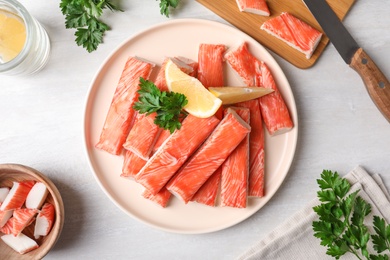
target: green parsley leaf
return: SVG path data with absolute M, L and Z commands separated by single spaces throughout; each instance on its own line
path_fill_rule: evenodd
M 319 217 L 319 221 L 313 221 L 312 225 L 315 237 L 321 240 L 320 244 L 327 247 L 327 254 L 338 259 L 343 255 L 349 252 L 355 255 L 358 259 L 389 260 L 387 255 L 375 255 L 369 253 L 367 246 L 371 237 L 373 241 L 374 249 L 378 254 L 390 249 L 390 225 L 386 225 L 385 221 L 375 215 L 373 224 L 376 235 L 371 235 L 365 223 L 366 218 L 371 212 L 371 205 L 359 196 L 358 197 L 359 190 L 348 194 L 351 186 L 346 179 L 340 177 L 337 172 L 324 170 L 321 175 L 321 179 L 316 180 L 321 190 L 316 193 L 321 203 L 313 208 Z
M 139 93 L 139 97 L 137 102 L 132 107 L 140 113 L 149 115 L 152 113 L 156 112 L 156 117 L 154 121 L 155 124 L 164 129 L 169 129 L 172 134 L 176 130 L 181 128 L 181 121 L 187 114 L 183 111 L 183 107 L 189 102 L 184 95 L 179 93 L 163 91 L 160 91 L 154 83 L 145 79 L 141 77 L 139 86 L 140 88 L 137 92 Z
M 179 2 L 179 0 L 160 0 L 160 4 L 159 5 L 161 14 L 167 16 L 165 17 L 169 17 L 170 13 L 170 8 L 176 8 L 178 6 Z
M 100 18 L 106 8 L 112 11 L 121 11 L 118 7 L 111 3 L 111 0 L 61 0 L 60 5 L 61 12 L 65 17 L 65 27 L 68 29 L 76 29 L 75 36 L 77 45 L 84 47 L 89 52 L 95 51 L 99 44 L 103 42 L 103 37 L 105 32 L 110 29 L 108 25 L 101 21 Z
M 385 221 L 384 219 L 377 216 L 374 216 L 374 221 L 373 221 L 375 233 L 377 234 L 372 236 L 373 240 L 374 248 L 378 253 L 380 253 L 390 248 L 390 225 L 386 225 Z

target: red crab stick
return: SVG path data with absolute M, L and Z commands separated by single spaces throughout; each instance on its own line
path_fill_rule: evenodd
M 36 222 L 34 232 L 34 236 L 37 240 L 40 236 L 44 236 L 48 235 L 54 223 L 55 213 L 55 208 L 53 204 L 49 203 L 45 203 L 39 213 L 36 219 Z
M 247 190 L 249 171 L 249 134 L 247 134 L 246 138 L 244 138 L 234 151 L 230 155 L 222 165 L 221 190 L 221 206 L 228 206 L 240 208 L 245 208 L 247 203 Z M 237 113 L 245 122 L 249 124 L 250 120 L 250 110 L 246 108 L 238 108 L 235 109 Z
M 230 154 L 246 136 L 250 131 L 250 126 L 241 119 L 233 109 L 228 109 L 228 113 L 205 142 L 179 171 L 171 181 L 166 186 L 171 193 L 180 198 L 187 204 L 200 188 L 209 178 L 222 164 Z
M 250 112 L 250 123 L 251 127 L 250 140 L 250 157 L 249 155 L 250 170 L 248 184 L 248 196 L 260 197 L 264 196 L 264 159 L 265 155 L 264 142 L 265 144 L 264 136 L 264 132 L 261 114 L 259 104 L 256 100 L 249 100 L 251 101 L 242 102 L 235 105 L 242 107 L 249 108 Z
M 301 20 L 286 12 L 282 12 L 279 16 L 269 19 L 261 25 L 261 29 L 265 30 L 268 33 L 283 41 L 290 46 L 306 55 L 306 59 L 310 59 L 321 39 L 322 33 Z
M 290 116 L 289 111 L 283 98 L 277 87 L 273 77 L 270 70 L 267 65 L 263 62 L 261 62 L 262 86 L 266 88 L 274 89 L 274 92 L 269 95 L 265 96 L 259 98 L 261 112 L 265 125 L 267 128 L 269 133 L 272 135 L 282 134 L 288 131 L 293 127 L 293 123 Z
M 261 112 L 266 126 L 271 135 L 281 134 L 291 129 L 293 125 L 288 109 L 282 96 L 278 89 L 269 69 L 264 62 L 260 61 L 249 52 L 246 41 L 235 50 L 226 53 L 225 58 L 231 66 L 240 76 L 248 86 L 254 86 L 270 88 L 274 89 L 274 92 L 259 99 Z
M 205 88 L 212 87 L 220 87 L 225 85 L 224 82 L 223 55 L 226 49 L 226 46 L 221 44 L 200 44 L 198 52 L 198 59 L 199 63 L 198 68 L 198 73 L 197 77 Z M 220 179 L 222 170 L 219 168 L 206 182 L 196 194 L 192 200 L 196 202 L 210 206 L 215 206 L 216 199 L 219 187 Z M 215 116 L 219 119 L 223 119 L 223 109 L 222 107 L 216 112 Z
M 6 211 L 14 209 L 21 208 L 25 201 L 28 195 L 28 194 L 34 185 L 36 181 L 24 181 L 20 182 L 13 182 L 13 185 L 7 196 L 4 201 L 1 205 L 0 210 L 2 211 Z
M 216 205 L 216 199 L 218 194 L 219 186 L 220 181 L 221 183 L 221 178 L 222 170 L 220 166 L 212 175 L 201 187 L 191 199 L 191 201 L 192 201 L 203 204 L 208 206 L 212 206 L 212 207 Z
M 96 148 L 104 150 L 112 154 L 117 155 L 121 153 L 124 143 L 133 123 L 135 110 L 131 108 L 138 97 L 137 91 L 139 88 L 139 81 L 140 77 L 148 79 L 154 66 L 154 65 L 135 57 L 129 57 L 122 72 L 121 76 L 112 100 L 98 143 L 96 144 Z
M 136 181 L 140 183 L 154 195 L 158 193 L 176 172 L 192 154 L 204 141 L 211 133 L 220 121 L 216 117 L 202 118 L 198 118 L 189 114 L 184 120 L 180 129 L 176 131 L 171 135 L 166 140 L 135 177 Z
M 223 63 L 223 55 L 227 46 L 220 44 L 215 45 L 213 44 L 200 44 L 198 54 L 198 73 L 197 77 L 202 84 L 206 87 L 219 87 L 224 86 Z
M 131 151 L 143 159 L 148 160 L 153 149 L 153 147 L 160 133 L 160 127 L 154 123 L 157 114 L 153 113 L 149 115 L 137 113 L 137 115 L 133 126 L 123 146 L 127 150 Z
M 124 156 L 124 162 L 122 168 L 122 172 L 121 177 L 125 177 L 127 178 L 134 179 L 134 177 L 142 168 L 146 163 L 146 161 L 130 151 L 126 151 L 125 155 Z
M 155 195 L 151 194 L 146 188 L 143 192 L 142 195 L 145 199 L 148 199 L 156 203 L 162 207 L 165 208 L 167 205 L 170 199 L 172 194 L 164 187 Z
M 241 12 L 247 12 L 256 14 L 264 16 L 269 16 L 270 14 L 270 12 L 267 4 L 265 0 L 236 0 L 238 7 Z
M 16 209 L 13 213 L 13 229 L 12 234 L 15 236 L 19 235 L 23 230 L 23 229 L 31 223 L 34 217 L 38 212 L 38 209 L 19 208 L 21 209 Z

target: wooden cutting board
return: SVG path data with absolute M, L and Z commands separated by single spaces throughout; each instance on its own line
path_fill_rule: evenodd
M 240 12 L 237 5 L 236 0 L 195 0 L 242 31 L 249 35 L 263 45 L 297 67 L 303 69 L 313 66 L 330 40 L 324 34 L 316 50 L 310 59 L 306 59 L 305 55 L 289 46 L 280 40 L 260 29 L 262 23 L 271 18 L 279 15 L 283 12 L 288 12 L 317 29 L 323 32 L 320 26 L 301 0 L 266 0 L 272 16 L 266 17 L 250 13 Z M 342 21 L 356 0 L 326 0 Z

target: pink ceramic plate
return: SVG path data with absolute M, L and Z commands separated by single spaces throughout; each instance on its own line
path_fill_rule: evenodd
M 98 183 L 106 194 L 118 207 L 131 216 L 154 227 L 170 232 L 191 234 L 212 232 L 232 226 L 248 218 L 265 205 L 280 187 L 288 172 L 294 156 L 297 141 L 298 129 L 297 114 L 294 98 L 288 82 L 284 74 L 272 56 L 260 44 L 244 33 L 230 26 L 215 22 L 195 19 L 178 19 L 154 26 L 129 38 L 110 55 L 98 71 L 91 85 L 85 108 L 84 130 L 85 144 L 89 163 Z M 266 196 L 260 199 L 250 198 L 247 209 L 239 209 L 224 207 L 210 207 L 194 203 L 185 204 L 176 198 L 172 199 L 167 208 L 162 208 L 140 196 L 143 188 L 135 182 L 120 177 L 123 160 L 121 156 L 114 156 L 94 148 L 100 134 L 111 100 L 124 65 L 129 55 L 141 57 L 160 65 L 165 56 L 183 56 L 197 61 L 198 48 L 200 43 L 224 44 L 229 48 L 235 48 L 244 41 L 248 42 L 250 51 L 269 66 L 290 110 L 295 126 L 290 132 L 276 137 L 271 137 L 266 133 Z M 230 67 L 226 66 L 226 85 L 243 85 L 240 79 Z

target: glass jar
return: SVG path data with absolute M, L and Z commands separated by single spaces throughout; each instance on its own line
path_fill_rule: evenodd
M 20 29 L 20 25 L 14 25 L 20 21 L 21 25 L 24 25 L 25 31 L 25 39 L 23 47 L 21 46 L 21 51 L 12 55 L 7 52 L 8 58 L 4 53 L 0 53 L 0 75 L 28 75 L 37 72 L 45 66 L 48 60 L 50 52 L 50 40 L 45 30 L 37 20 L 31 16 L 25 8 L 18 2 L 14 0 L 0 0 L 0 26 L 0 37 L 2 32 L 3 34 L 3 44 L 5 39 L 16 40 L 9 35 L 16 31 L 12 27 L 4 28 L 5 24 L 6 24 L 5 19 L 11 19 L 12 21 L 7 23 L 10 26 L 19 26 L 18 29 Z M 9 44 L 12 48 L 17 45 L 16 43 Z M 22 37 L 19 31 L 17 37 L 18 37 Z M 2 39 L 0 38 L 0 45 L 2 45 Z M 4 39 L 4 34 L 8 37 Z M 22 40 L 21 38 L 17 40 Z

